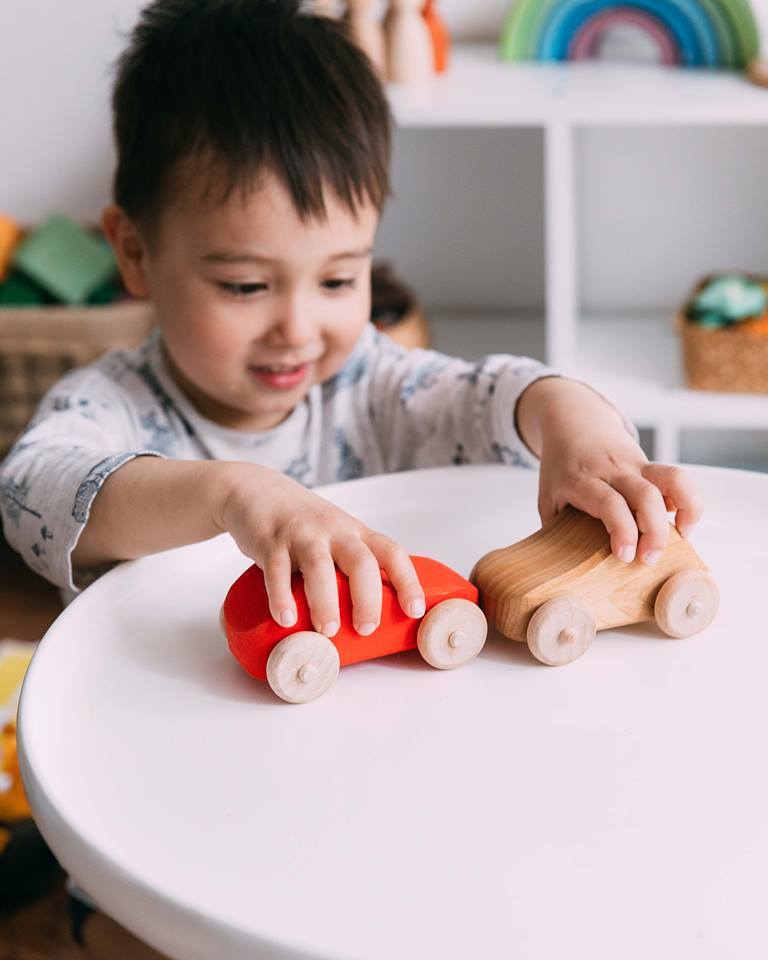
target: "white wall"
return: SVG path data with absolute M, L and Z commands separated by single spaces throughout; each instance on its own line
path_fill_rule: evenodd
M 0 0 L 0 208 L 26 220 L 35 220 L 55 209 L 82 217 L 93 216 L 108 197 L 112 162 L 108 114 L 109 68 L 123 44 L 120 34 L 131 29 L 145 0 Z M 504 0 L 444 0 L 442 9 L 450 29 L 458 36 L 492 36 L 500 27 L 506 7 Z
M 676 303 L 688 282 L 703 272 L 731 265 L 768 269 L 768 195 L 764 159 L 768 142 L 764 131 L 740 131 L 733 135 L 674 130 L 667 133 L 592 132 L 579 145 L 587 160 L 579 185 L 580 231 L 584 303 L 592 310 L 663 308 Z M 432 308 L 540 309 L 544 288 L 540 135 L 524 131 L 404 131 L 397 134 L 394 170 L 396 200 L 385 213 L 377 254 L 391 257 Z M 108 115 L 109 69 L 144 0 L 0 0 L 0 209 L 30 223 L 55 210 L 92 220 L 108 198 L 113 161 Z M 491 38 L 497 34 L 508 6 L 505 0 L 443 0 L 440 8 L 455 38 Z

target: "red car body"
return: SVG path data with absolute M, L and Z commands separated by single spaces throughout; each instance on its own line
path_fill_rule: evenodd
M 266 664 L 272 649 L 283 639 L 300 631 L 314 631 L 301 573 L 293 573 L 292 590 L 296 603 L 298 619 L 292 627 L 282 627 L 271 617 L 263 573 L 254 563 L 231 586 L 223 604 L 221 621 L 232 654 L 249 674 L 261 680 L 267 680 Z M 362 636 L 355 631 L 352 620 L 352 609 L 348 577 L 336 570 L 342 626 L 331 641 L 337 648 L 342 666 L 416 648 L 420 620 L 409 617 L 403 613 L 391 582 L 382 569 L 382 613 L 379 627 L 369 636 Z M 425 594 L 426 606 L 425 614 L 441 601 L 458 598 L 478 603 L 478 589 L 454 570 L 433 559 L 415 556 L 412 560 Z

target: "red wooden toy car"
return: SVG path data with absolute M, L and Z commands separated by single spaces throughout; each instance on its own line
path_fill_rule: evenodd
M 441 670 L 459 666 L 479 653 L 486 640 L 487 620 L 477 604 L 478 589 L 459 574 L 437 561 L 422 557 L 412 557 L 416 572 L 425 593 L 426 613 L 420 620 L 407 617 L 401 609 L 394 589 L 386 573 L 382 571 L 382 613 L 379 627 L 369 636 L 361 636 L 354 630 L 348 578 L 337 570 L 341 627 L 331 640 L 313 629 L 301 572 L 292 576 L 292 589 L 299 617 L 293 628 L 282 627 L 271 617 L 263 573 L 255 564 L 243 573 L 230 588 L 222 606 L 220 622 L 233 655 L 249 674 L 267 682 L 279 697 L 291 703 L 307 702 L 323 694 L 335 681 L 340 666 L 418 648 L 424 660 Z

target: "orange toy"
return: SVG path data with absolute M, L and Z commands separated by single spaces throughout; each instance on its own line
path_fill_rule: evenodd
M 335 681 L 340 666 L 418 648 L 424 659 L 434 667 L 445 669 L 456 667 L 475 657 L 484 646 L 488 622 L 477 604 L 478 591 L 470 582 L 438 561 L 422 557 L 412 557 L 416 572 L 425 593 L 426 613 L 419 621 L 402 613 L 394 588 L 386 573 L 382 571 L 382 612 L 380 626 L 369 636 L 360 636 L 353 628 L 351 596 L 347 577 L 336 570 L 340 608 L 340 629 L 332 639 L 314 631 L 301 573 L 292 576 L 292 590 L 296 603 L 298 618 L 294 627 L 285 628 L 276 623 L 270 613 L 263 573 L 255 564 L 243 573 L 229 589 L 221 610 L 220 623 L 233 655 L 250 676 L 266 681 L 278 696 L 291 703 L 307 702 L 321 696 Z
M 15 720 L 10 720 L 0 730 L 0 821 L 7 821 L 18 820 L 30 817 L 31 813 L 24 791 L 19 769 L 16 745 L 16 729 Z
M 434 68 L 437 73 L 442 73 L 447 70 L 450 50 L 450 38 L 444 22 L 436 9 L 436 0 L 426 0 L 422 13 L 430 34 L 434 53 Z
M 768 335 L 768 313 L 746 320 L 740 322 L 737 329 L 741 332 L 756 336 L 764 336 Z
M 4 280 L 14 251 L 21 239 L 22 235 L 22 231 L 19 225 L 15 221 L 8 217 L 0 214 L 0 283 Z

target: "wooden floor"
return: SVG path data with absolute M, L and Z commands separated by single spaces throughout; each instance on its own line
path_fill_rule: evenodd
M 83 955 L 71 943 L 66 905 L 67 901 L 63 872 L 51 892 L 36 902 L 9 914 L 0 915 L 0 960 L 73 960 Z M 61 609 L 61 604 L 57 590 L 29 570 L 9 547 L 0 534 L 0 637 L 31 641 L 39 640 Z
M 66 895 L 63 877 L 48 895 L 7 915 L 0 916 L 0 960 L 82 960 L 84 954 L 74 943 L 70 937 Z
M 58 589 L 29 570 L 0 534 L 0 638 L 8 637 L 24 640 L 39 640 L 62 608 Z

